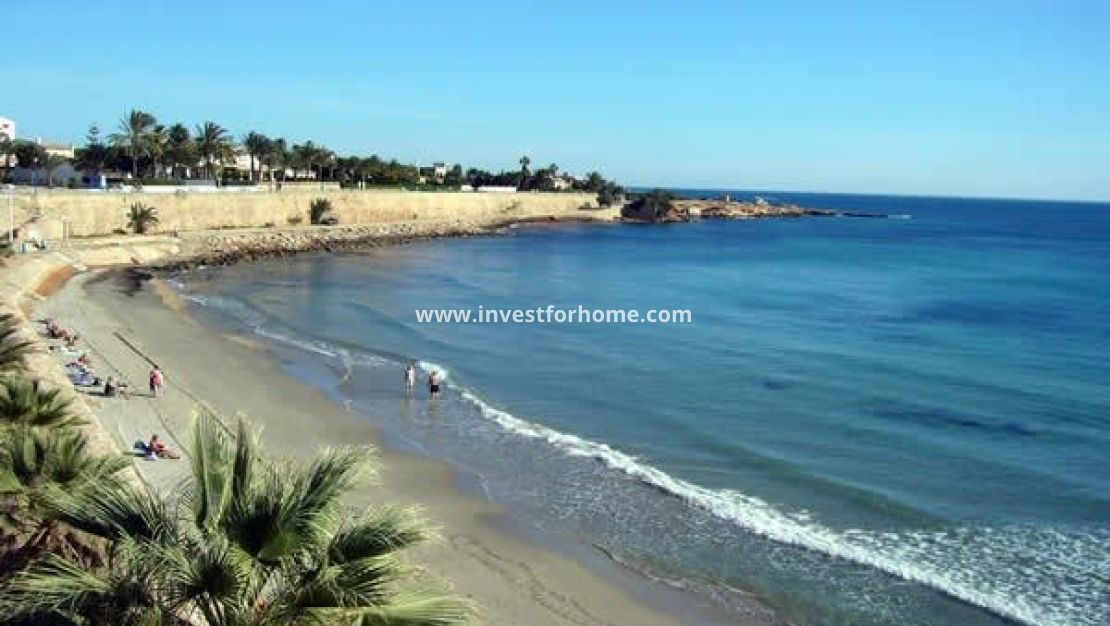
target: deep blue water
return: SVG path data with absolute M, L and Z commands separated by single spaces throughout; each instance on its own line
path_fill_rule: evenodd
M 272 340 L 297 372 L 328 388 L 409 448 L 453 462 L 537 531 L 598 545 L 630 567 L 731 606 L 743 604 L 739 590 L 756 594 L 798 624 L 1003 624 L 1002 616 L 1031 624 L 1084 626 L 1110 622 L 1110 205 L 803 194 L 762 194 L 810 206 L 911 216 L 907 219 L 822 218 L 700 223 L 664 226 L 592 225 L 515 229 L 506 237 L 432 241 L 356 255 L 305 257 L 186 276 L 183 287 L 214 322 L 244 325 Z M 547 306 L 691 310 L 694 322 L 686 325 L 417 325 L 414 308 L 533 308 Z M 436 402 L 404 397 L 399 364 L 410 358 L 448 372 L 448 394 Z

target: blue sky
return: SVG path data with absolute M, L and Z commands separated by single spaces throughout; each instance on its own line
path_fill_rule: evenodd
M 251 128 L 297 141 L 310 138 L 341 153 L 375 153 L 408 161 L 444 160 L 495 169 L 514 166 L 520 154 L 573 171 L 597 169 L 627 184 L 796 190 L 1110 200 L 1110 2 L 1053 0 L 897 2 L 601 2 L 377 2 L 373 1 L 143 2 L 55 0 L 47 7 L 28 1 L 5 6 L 5 48 L 9 53 L 0 70 L 0 114 L 17 120 L 20 135 L 78 141 L 93 121 L 109 132 L 129 107 L 145 108 L 166 122 L 216 120 L 240 136 Z

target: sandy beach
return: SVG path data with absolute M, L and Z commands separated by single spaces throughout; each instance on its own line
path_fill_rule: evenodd
M 131 399 L 107 398 L 87 393 L 83 398 L 119 448 L 126 451 L 155 432 L 184 455 L 182 461 L 135 459 L 135 465 L 142 479 L 156 489 L 171 493 L 188 469 L 188 426 L 195 407 L 206 407 L 224 416 L 246 415 L 263 430 L 263 440 L 275 454 L 304 457 L 328 445 L 375 445 L 380 462 L 378 479 L 358 492 L 355 508 L 373 501 L 416 505 L 439 531 L 439 540 L 418 549 L 414 559 L 444 585 L 472 599 L 478 607 L 477 622 L 492 625 L 649 625 L 737 623 L 735 616 L 727 616 L 659 583 L 652 583 L 607 561 L 602 554 L 560 555 L 558 543 L 543 547 L 507 531 L 496 507 L 459 489 L 459 477 L 444 464 L 382 449 L 372 422 L 331 402 L 322 392 L 290 378 L 251 338 L 223 335 L 195 321 L 169 288 L 155 281 L 139 292 L 130 294 L 108 273 L 77 275 L 63 286 L 52 285 L 52 293 L 32 310 L 32 318 L 54 317 L 79 330 L 99 375 L 120 377 L 130 385 Z M 166 372 L 167 388 L 163 398 L 149 397 L 146 376 L 154 362 Z M 754 607 L 752 615 L 741 624 L 774 623 L 761 609 Z

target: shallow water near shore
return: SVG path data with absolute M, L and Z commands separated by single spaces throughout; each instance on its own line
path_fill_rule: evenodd
M 268 341 L 301 373 L 374 421 L 404 447 L 451 462 L 532 531 L 590 543 L 628 567 L 744 611 L 751 592 L 799 624 L 1103 624 L 1110 620 L 1110 364 L 1110 205 L 809 195 L 785 200 L 818 207 L 913 216 L 898 220 L 826 218 L 658 226 L 582 225 L 516 229 L 507 237 L 427 242 L 351 255 L 313 256 L 184 274 L 179 285 L 203 319 Z M 691 309 L 690 325 L 418 325 L 414 308 L 533 308 L 549 304 L 563 307 Z M 407 397 L 400 384 L 402 364 L 411 358 L 448 374 L 444 398 Z

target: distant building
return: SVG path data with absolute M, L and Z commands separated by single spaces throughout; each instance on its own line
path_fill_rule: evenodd
M 0 117 L 0 136 L 6 137 L 8 140 L 13 141 L 16 139 L 16 125 L 14 121 L 8 118 Z
M 430 167 L 419 167 L 420 182 L 423 183 L 433 181 L 441 185 L 454 165 L 442 162 L 436 162 Z
M 36 138 L 36 142 L 43 148 L 48 155 L 60 157 L 72 160 L 75 158 L 75 148 L 73 144 L 68 144 L 44 141 L 40 138 Z
M 573 185 L 573 178 L 562 176 L 554 176 L 551 180 L 553 189 L 559 191 L 571 189 Z

